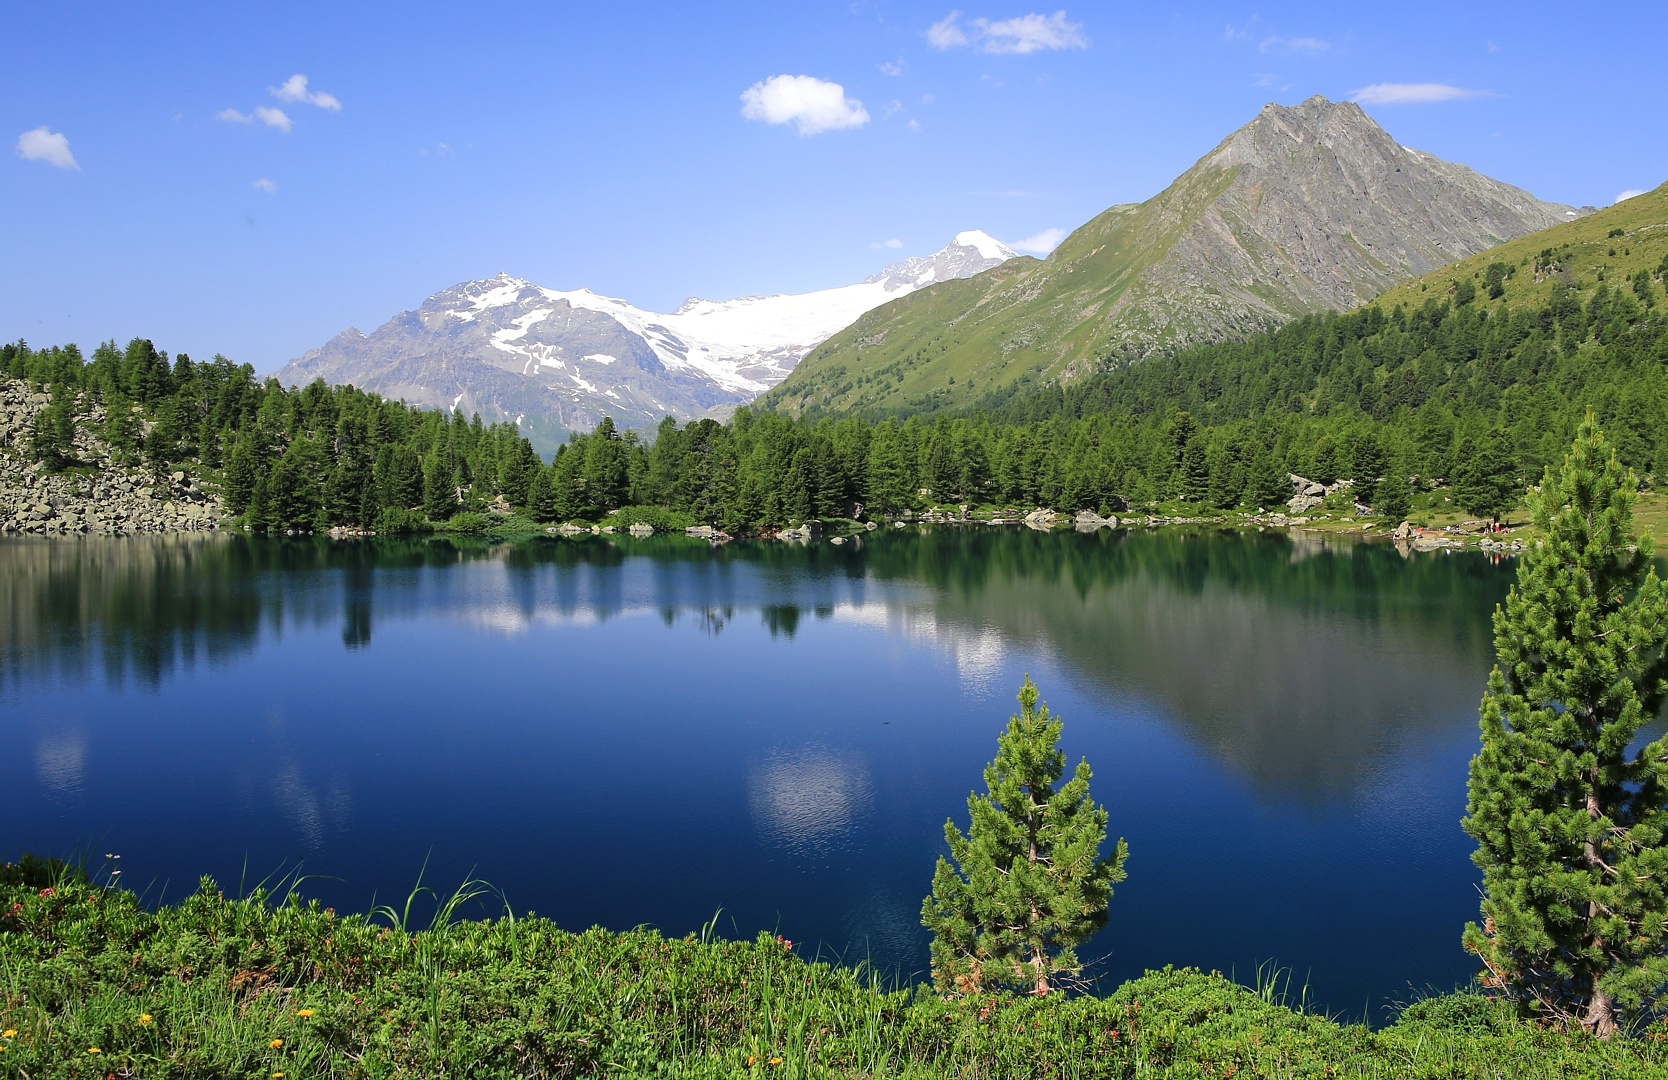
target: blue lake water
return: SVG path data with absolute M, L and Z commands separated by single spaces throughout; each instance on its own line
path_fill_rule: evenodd
M 450 889 L 471 872 L 500 888 L 510 904 L 572 927 L 651 925 L 681 936 L 715 917 L 730 936 L 774 930 L 812 954 L 870 961 L 904 980 L 925 974 L 928 941 L 918 919 L 948 816 L 960 823 L 1026 672 L 1065 721 L 1064 749 L 1094 767 L 1093 791 L 1131 851 L 1107 929 L 1081 951 L 1109 985 L 1165 963 L 1224 970 L 1246 981 L 1272 960 L 1330 1011 L 1380 1021 L 1387 1003 L 1465 982 L 1472 969 L 1457 940 L 1478 905 L 1470 842 L 1459 829 L 1479 698 L 1491 660 L 1489 619 L 1514 570 L 1479 554 L 1412 553 L 1248 533 L 1060 533 L 943 529 L 872 535 L 856 545 L 731 544 L 717 549 L 685 537 L 545 539 L 515 544 L 210 537 L 0 540 L 0 853 L 119 852 L 127 886 L 176 900 L 208 873 L 229 889 L 301 862 L 308 892 L 345 911 L 405 898 L 427 858 L 427 882 Z

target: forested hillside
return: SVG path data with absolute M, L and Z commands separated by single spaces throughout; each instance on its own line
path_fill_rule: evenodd
M 77 457 L 75 433 L 90 426 L 109 450 L 110 467 L 146 465 L 159 477 L 177 469 L 219 481 L 225 508 L 257 530 L 322 529 L 335 526 L 407 529 L 469 509 L 479 510 L 499 495 L 520 503 L 541 463 L 529 444 L 510 424 L 484 426 L 479 419 L 413 408 L 347 387 L 328 387 L 321 382 L 292 391 L 220 356 L 201 364 L 182 354 L 172 361 L 148 340 L 134 339 L 124 350 L 111 343 L 99 346 L 88 361 L 74 345 L 36 351 L 21 342 L 0 347 L 0 373 L 50 394 L 50 404 L 35 411 L 26 429 L 4 433 L 7 471 L 30 467 L 55 472 L 96 472 L 99 466 Z
M 1612 226 L 1596 241 L 1618 252 L 1589 270 L 1592 253 L 1574 242 L 1434 278 L 1417 303 L 1306 317 L 1243 342 L 1204 346 L 1131 364 L 1073 385 L 993 397 L 962 415 L 804 420 L 742 409 L 731 423 L 664 421 L 651 441 L 604 423 L 570 440 L 547 465 L 513 426 L 407 407 L 347 387 L 288 390 L 224 359 L 172 362 L 145 340 L 100 346 L 89 362 L 72 346 L 35 352 L 21 342 L 0 349 L 0 370 L 52 393 L 27 430 L 9 433 L 9 460 L 55 471 L 92 467 L 73 458 L 75 426 L 89 424 L 95 404 L 115 458 L 192 471 L 221 484 L 227 509 L 254 529 L 374 528 L 406 532 L 506 502 L 538 522 L 597 521 L 625 507 L 657 507 L 649 521 L 700 521 L 736 533 L 859 514 L 886 516 L 938 502 L 1049 507 L 1064 511 L 1175 500 L 1217 508 L 1274 507 L 1290 497 L 1289 471 L 1318 480 L 1355 479 L 1357 496 L 1397 517 L 1406 498 L 1439 483 L 1453 486 L 1455 502 L 1478 513 L 1496 513 L 1566 449 L 1582 414 L 1591 409 L 1627 463 L 1646 477 L 1668 474 L 1668 229 Z

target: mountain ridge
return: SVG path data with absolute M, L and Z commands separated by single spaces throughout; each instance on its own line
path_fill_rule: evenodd
M 994 267 L 1016 253 L 977 230 L 963 232 L 939 252 L 892 263 L 860 283 L 808 293 L 739 297 L 719 302 L 691 296 L 673 313 L 652 312 L 587 289 L 552 290 L 510 275 L 464 282 L 429 296 L 417 308 L 397 314 L 369 335 L 350 327 L 281 368 L 276 377 L 288 386 L 317 380 L 354 385 L 415 404 L 478 412 L 488 421 L 514 420 L 541 449 L 551 449 L 572 429 L 589 428 L 609 414 L 622 427 L 649 427 L 668 414 L 679 420 L 723 414 L 780 381 L 809 349 L 877 304 L 932 284 Z
M 1021 382 L 1071 380 L 1117 357 L 1127 359 L 1211 340 L 1244 336 L 1310 312 L 1354 307 L 1401 281 L 1531 231 L 1576 218 L 1591 210 L 1541 201 L 1524 190 L 1398 143 L 1353 102 L 1333 103 L 1317 95 L 1293 107 L 1269 104 L 1150 200 L 1112 206 L 1069 235 L 1044 261 L 1010 262 L 969 279 L 931 287 L 872 310 L 815 350 L 760 405 L 792 412 L 906 412 L 970 404 L 984 391 Z

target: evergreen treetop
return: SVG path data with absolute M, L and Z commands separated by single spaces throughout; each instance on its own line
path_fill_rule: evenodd
M 1083 968 L 1073 948 L 1106 924 L 1113 883 L 1123 880 L 1127 846 L 1120 838 L 1111 857 L 1100 858 L 1108 817 L 1088 793 L 1091 771 L 1085 758 L 1058 790 L 1054 786 L 1064 772 L 1065 756 L 1058 746 L 1063 722 L 1038 703 L 1038 690 L 1027 675 L 1019 694 L 1022 708 L 999 738 L 997 757 L 984 771 L 987 794 L 969 793 L 970 830 L 965 836 L 948 820 L 944 830 L 954 864 L 940 856 L 930 895 L 923 904 L 922 921 L 935 934 L 931 949 L 934 984 L 946 993 L 970 993 L 997 984 L 1024 986 L 1041 996 L 1050 992 L 1056 975 L 1075 975 Z

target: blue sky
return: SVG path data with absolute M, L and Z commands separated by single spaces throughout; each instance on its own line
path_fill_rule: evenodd
M 1551 4 L 1071 5 L 855 3 L 690 4 L 10 4 L 0 134 L 12 149 L 0 164 L 0 337 L 42 344 L 149 336 L 161 347 L 205 358 L 217 351 L 268 372 L 351 324 L 367 331 L 443 287 L 503 270 L 554 288 L 586 287 L 664 311 L 692 295 L 716 298 L 845 285 L 904 255 L 932 252 L 959 230 L 977 227 L 1011 243 L 1076 227 L 1109 205 L 1150 197 L 1269 101 L 1356 97 L 1397 139 L 1562 202 L 1602 204 L 1668 179 L 1661 51 L 1668 15 L 1660 0 L 1583 9 Z

